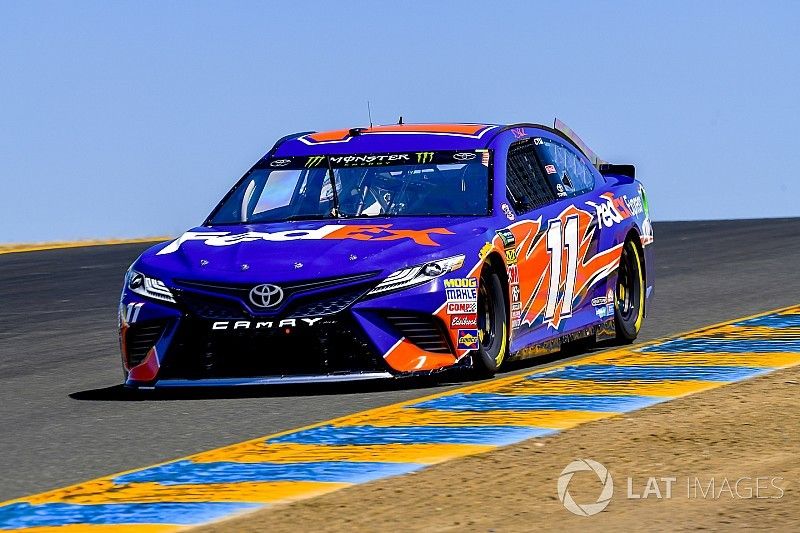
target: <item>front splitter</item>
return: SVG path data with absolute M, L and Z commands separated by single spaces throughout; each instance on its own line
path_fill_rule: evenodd
M 236 378 L 194 379 L 170 379 L 160 380 L 149 386 L 131 385 L 132 387 L 140 389 L 195 387 L 225 387 L 279 385 L 326 383 L 332 383 L 389 379 L 396 377 L 388 372 L 365 372 L 363 373 L 351 373 L 316 375 L 274 376 L 258 377 Z

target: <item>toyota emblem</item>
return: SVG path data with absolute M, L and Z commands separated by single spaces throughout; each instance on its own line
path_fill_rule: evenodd
M 461 152 L 463 153 L 457 153 L 453 155 L 453 159 L 460 161 L 466 161 L 474 159 L 477 155 L 474 153 L 468 153 Z
M 249 294 L 249 298 L 253 305 L 263 308 L 269 308 L 274 307 L 281 303 L 284 297 L 283 290 L 278 286 L 270 284 L 261 284 L 252 288 Z

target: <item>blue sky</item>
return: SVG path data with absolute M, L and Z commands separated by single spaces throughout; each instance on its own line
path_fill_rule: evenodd
M 370 99 L 375 123 L 435 121 L 501 122 L 565 120 L 605 160 L 635 163 L 648 191 L 655 220 L 800 216 L 799 158 L 800 2 L 275 2 L 31 2 L 0 2 L 0 175 L 1 243 L 172 234 L 200 223 L 228 188 L 279 137 L 292 131 L 329 129 L 366 123 L 366 100 Z

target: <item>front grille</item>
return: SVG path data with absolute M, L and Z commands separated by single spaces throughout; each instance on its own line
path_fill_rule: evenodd
M 363 287 L 355 290 L 346 291 L 340 294 L 335 295 L 329 298 L 301 303 L 295 306 L 290 312 L 289 318 L 313 317 L 330 315 L 338 313 L 344 310 L 366 293 L 368 289 Z
M 186 291 L 175 291 L 175 297 L 178 304 L 181 308 L 195 317 L 214 320 L 231 319 L 241 318 L 245 315 L 245 311 L 241 305 L 237 302 L 232 300 L 203 295 L 198 294 Z
M 132 368 L 142 363 L 150 349 L 152 349 L 163 333 L 167 323 L 166 321 L 148 321 L 140 324 L 134 324 L 130 325 L 125 334 L 125 344 L 128 367 Z
M 398 333 L 417 346 L 424 350 L 436 353 L 452 353 L 445 331 L 440 321 L 431 315 L 422 315 L 402 314 L 396 313 L 386 317 L 390 324 L 396 329 Z
M 174 291 L 177 302 L 185 311 L 196 317 L 219 320 L 255 316 L 282 316 L 292 318 L 324 316 L 341 312 L 352 304 L 374 286 L 375 272 L 349 276 L 283 284 L 279 284 L 284 294 L 284 301 L 276 308 L 267 310 L 253 307 L 249 299 L 250 290 L 258 284 L 219 284 L 181 280 L 176 280 L 177 287 Z
M 354 321 L 344 315 L 319 321 L 310 326 L 298 319 L 296 327 L 280 327 L 212 330 L 212 321 L 187 318 L 182 320 L 174 342 L 166 355 L 160 374 L 162 379 L 201 379 L 332 374 L 346 372 L 363 372 L 386 371 L 386 366 Z M 273 325 L 277 326 L 280 320 L 276 320 Z

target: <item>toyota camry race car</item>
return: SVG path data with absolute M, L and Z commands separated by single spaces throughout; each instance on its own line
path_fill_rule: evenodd
M 628 343 L 638 335 L 652 289 L 652 231 L 645 192 L 631 165 L 611 165 L 602 161 L 558 120 L 553 129 L 542 125 L 404 124 L 285 136 L 237 182 L 201 226 L 143 252 L 126 273 L 119 312 L 121 349 L 126 384 L 133 387 L 258 384 L 354 380 L 406 376 L 464 366 L 490 376 L 508 361 L 558 350 L 562 344 L 587 339 L 610 339 Z

